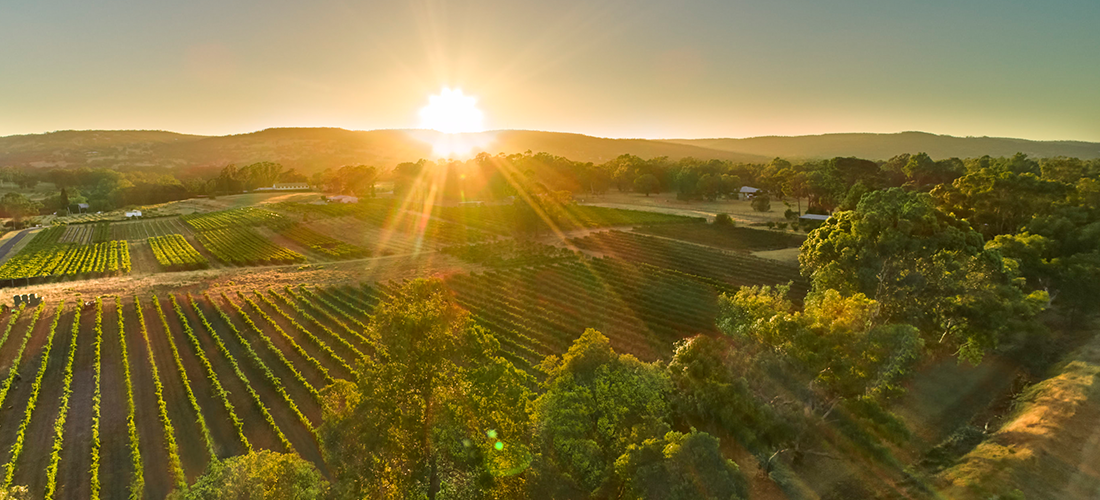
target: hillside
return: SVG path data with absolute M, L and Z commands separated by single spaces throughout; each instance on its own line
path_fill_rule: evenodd
M 389 168 L 401 162 L 435 157 L 430 143 L 442 134 L 432 131 L 385 130 L 355 131 L 333 128 L 276 128 L 245 134 L 211 137 L 157 131 L 71 131 L 0 137 L 0 166 L 11 165 L 89 167 L 148 166 L 183 167 L 216 167 L 232 163 L 240 165 L 261 161 L 276 161 L 307 174 L 348 164 L 366 164 Z M 459 135 L 456 140 L 482 145 L 475 149 L 493 153 L 545 152 L 578 161 L 601 163 L 626 153 L 645 158 L 665 156 L 673 160 L 688 157 L 762 163 L 777 156 L 788 158 L 827 158 L 837 156 L 854 156 L 871 159 L 886 159 L 901 153 L 927 152 L 934 158 L 954 157 L 1009 156 L 1021 151 L 1033 157 L 1072 156 L 1083 158 L 1100 158 L 1100 143 L 1064 141 L 1047 142 L 997 138 L 963 138 L 915 132 L 895 134 L 836 134 L 794 137 L 762 137 L 743 139 L 697 139 L 687 140 L 609 139 L 569 133 L 508 130 Z
M 927 152 L 934 160 L 952 157 L 1009 156 L 1022 152 L 1033 157 L 1069 156 L 1087 159 L 1100 157 L 1100 143 L 1073 141 L 1037 141 L 1009 138 L 977 137 L 958 137 L 920 132 L 903 132 L 894 134 L 848 133 L 789 137 L 772 136 L 737 139 L 720 138 L 712 139 L 675 139 L 668 142 L 769 157 L 800 158 L 829 158 L 841 156 L 852 156 L 875 160 L 884 160 L 902 153 Z

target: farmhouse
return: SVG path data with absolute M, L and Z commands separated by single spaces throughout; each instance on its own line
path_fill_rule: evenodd
M 757 188 L 747 186 L 743 186 L 740 190 L 739 195 L 739 199 L 744 200 L 751 200 L 756 194 L 760 190 Z

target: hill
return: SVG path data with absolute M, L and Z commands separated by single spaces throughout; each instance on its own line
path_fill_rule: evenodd
M 0 137 L 0 166 L 118 167 L 122 166 L 217 167 L 231 163 L 240 165 L 261 161 L 276 161 L 307 174 L 348 164 L 366 164 L 389 168 L 401 162 L 438 157 L 431 145 L 444 135 L 435 131 L 389 130 L 355 131 L 336 128 L 274 128 L 251 133 L 222 136 L 199 136 L 160 131 L 69 131 Z M 763 163 L 777 156 L 788 158 L 828 158 L 836 156 L 854 156 L 870 159 L 886 159 L 901 153 L 928 152 L 933 158 L 991 156 L 1010 156 L 1020 151 L 1034 157 L 1073 156 L 1084 158 L 1100 158 L 1100 143 L 942 136 L 918 132 L 894 134 L 836 134 L 794 137 L 762 137 L 743 139 L 686 139 L 680 140 L 614 139 L 559 132 L 508 130 L 456 135 L 454 141 L 480 145 L 473 150 L 500 153 L 545 152 L 583 162 L 603 163 L 625 153 L 645 158 L 665 156 L 674 160 L 686 157 Z
M 1033 157 L 1071 156 L 1085 159 L 1100 158 L 1100 143 L 1073 141 L 1037 141 L 1009 138 L 979 137 L 959 137 L 918 132 L 903 132 L 894 134 L 848 133 L 789 137 L 773 136 L 738 139 L 721 138 L 711 139 L 681 139 L 665 141 L 673 143 L 697 146 L 711 149 L 774 157 L 809 159 L 853 156 L 873 160 L 884 160 L 903 153 L 927 152 L 934 160 L 953 157 L 1008 156 L 1021 152 Z

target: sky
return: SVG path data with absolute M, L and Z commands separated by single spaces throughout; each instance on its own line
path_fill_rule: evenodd
M 938 134 L 1100 141 L 1100 0 L 829 0 L 690 0 L 661 2 L 650 0 L 311 1 L 255 0 L 6 0 L 0 6 L 0 136 L 70 129 L 155 129 L 206 135 L 245 133 L 271 127 L 327 126 L 361 130 L 418 127 L 418 111 L 446 86 L 476 97 L 486 129 L 523 129 L 573 132 L 605 137 L 690 138 L 921 130 Z

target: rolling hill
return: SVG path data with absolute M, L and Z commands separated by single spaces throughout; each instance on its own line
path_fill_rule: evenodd
M 432 131 L 384 130 L 356 131 L 334 128 L 275 128 L 244 134 L 221 136 L 199 136 L 160 131 L 70 131 L 0 137 L 0 166 L 20 166 L 117 167 L 121 166 L 208 167 L 264 161 L 276 161 L 307 174 L 328 168 L 351 164 L 366 164 L 389 168 L 401 162 L 436 157 L 430 143 L 443 135 Z M 1020 151 L 1036 157 L 1065 156 L 1100 158 L 1100 143 L 942 136 L 918 132 L 894 134 L 834 134 L 814 136 L 667 140 L 599 138 L 580 134 L 534 131 L 508 130 L 459 135 L 457 139 L 483 145 L 475 149 L 493 153 L 545 152 L 583 162 L 602 163 L 625 153 L 647 158 L 665 156 L 674 160 L 687 157 L 763 163 L 775 157 L 798 159 L 856 156 L 871 159 L 886 159 L 901 153 L 928 152 L 933 158 L 1013 155 Z

